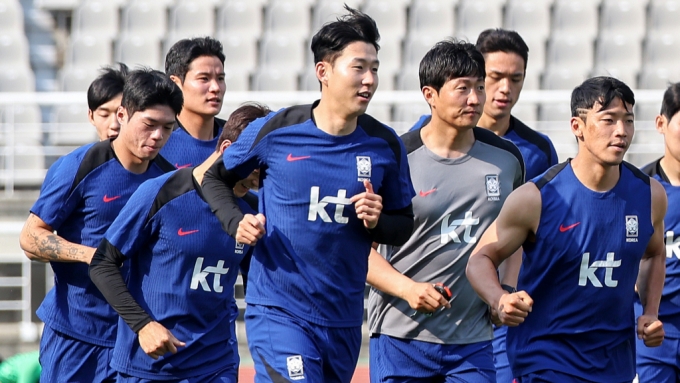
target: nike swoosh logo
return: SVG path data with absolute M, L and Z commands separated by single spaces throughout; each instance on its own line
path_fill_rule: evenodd
M 579 222 L 578 222 L 571 225 L 565 227 L 562 225 L 560 225 L 559 230 L 561 232 L 565 232 L 579 225 L 581 223 Z
M 198 230 L 183 231 L 183 230 L 184 229 L 180 228 L 177 233 L 180 236 L 184 236 L 196 233 L 200 230 Z
M 122 197 L 120 195 L 118 196 L 108 197 L 106 194 L 103 198 L 103 202 L 108 203 L 118 199 Z
M 192 164 L 178 165 L 176 162 L 175 166 L 177 169 L 181 169 L 190 167 L 191 165 Z
M 304 156 L 294 157 L 291 152 L 287 157 L 287 161 L 290 162 L 307 159 L 311 157 L 312 156 Z
M 434 188 L 433 189 L 426 191 L 420 191 L 419 194 L 422 197 L 424 197 L 433 193 L 438 189 Z

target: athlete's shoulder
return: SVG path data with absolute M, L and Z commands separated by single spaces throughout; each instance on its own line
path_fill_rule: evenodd
M 162 171 L 165 173 L 170 172 L 176 170 L 176 167 L 174 166 L 168 161 L 160 154 L 158 154 L 152 161 L 151 163 L 156 166 Z
M 409 130 L 410 131 L 418 130 L 419 129 L 428 124 L 431 120 L 432 116 L 430 115 L 422 115 L 416 122 Z
M 500 137 L 490 130 L 478 127 L 473 128 L 474 135 L 476 140 L 501 150 L 508 152 L 514 156 L 518 162 L 522 171 L 523 176 L 525 173 L 525 166 L 523 157 L 520 151 L 515 144 L 510 141 Z
M 421 132 L 420 128 L 415 130 L 411 130 L 407 132 L 400 137 L 405 147 L 407 154 L 409 154 L 413 152 L 424 145 L 422 138 L 420 134 Z
M 150 219 L 166 205 L 176 198 L 192 191 L 196 190 L 196 184 L 193 177 L 193 168 L 183 168 L 146 181 L 139 188 L 140 192 L 145 193 L 153 198 L 153 202 L 147 218 Z
M 661 158 L 658 159 L 642 167 L 640 170 L 647 175 L 651 177 L 658 176 L 662 178 L 663 179 L 665 175 L 660 165 Z
M 537 147 L 549 160 L 555 151 L 554 146 L 551 140 L 548 136 L 529 127 L 520 120 L 513 116 L 511 116 L 510 125 L 511 129 L 521 138 L 525 141 Z
M 650 176 L 639 169 L 635 166 L 630 163 L 623 161 L 622 164 L 622 168 L 626 168 L 627 169 L 631 172 L 633 176 L 639 179 L 648 185 L 650 184 Z
M 267 130 L 269 131 L 281 128 L 300 124 L 313 119 L 312 111 L 314 106 L 313 104 L 308 104 L 306 105 L 297 105 L 281 109 L 278 111 L 270 113 L 266 116 L 252 122 L 258 121 L 263 122 L 262 126 L 262 130 Z
M 555 179 L 557 175 L 569 165 L 569 159 L 567 161 L 554 165 L 545 172 L 537 177 L 531 180 L 530 179 L 531 183 L 535 184 L 537 189 L 542 189 L 546 185 Z
M 115 160 L 116 157 L 112 147 L 110 140 L 105 140 L 95 143 L 86 145 L 65 156 L 64 160 L 59 167 L 60 170 L 72 171 L 77 168 L 71 189 L 75 187 L 88 176 L 91 172 L 110 161 Z

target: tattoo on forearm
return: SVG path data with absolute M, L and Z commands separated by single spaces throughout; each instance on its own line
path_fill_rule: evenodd
M 37 255 L 43 258 L 53 260 L 59 260 L 59 253 L 68 258 L 75 260 L 80 260 L 84 252 L 80 250 L 76 247 L 69 244 L 65 244 L 63 240 L 54 234 L 49 234 L 41 238 L 38 234 L 32 234 L 37 251 Z

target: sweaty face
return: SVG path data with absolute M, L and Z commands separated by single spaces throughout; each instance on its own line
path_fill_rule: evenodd
M 623 160 L 624 156 L 632 141 L 634 133 L 634 122 L 633 105 L 625 104 L 621 99 L 615 98 L 606 109 L 600 110 L 602 105 L 596 102 L 592 109 L 587 110 L 585 124 L 581 118 L 577 117 L 580 121 L 574 132 L 579 140 L 579 151 L 584 150 L 588 151 L 591 156 L 597 159 L 600 163 L 611 166 L 619 165 Z
M 167 141 L 172 131 L 176 121 L 174 112 L 169 106 L 163 105 L 156 105 L 141 111 L 137 111 L 130 118 L 125 108 L 121 106 L 118 112 L 118 118 L 121 125 L 120 133 L 117 139 L 123 141 L 126 148 L 133 156 L 141 160 L 151 160 L 156 157 L 160 150 Z
M 508 53 L 499 51 L 486 54 L 485 56 L 486 78 L 485 82 L 486 88 L 486 102 L 484 106 L 484 113 L 492 118 L 497 119 L 510 115 L 511 110 L 518 100 L 522 89 L 525 75 L 524 62 L 523 58 L 514 53 Z
M 99 140 L 103 140 L 117 137 L 120 129 L 120 125 L 116 116 L 117 111 L 121 103 L 122 93 L 101 105 L 95 111 L 89 110 L 88 115 L 91 124 L 95 126 Z
M 333 64 L 323 62 L 325 69 L 325 74 L 322 80 L 327 86 L 327 92 L 340 113 L 350 116 L 357 116 L 364 113 L 378 86 L 378 69 L 379 63 L 375 47 L 371 44 L 363 42 L 353 42 L 345 47 L 341 54 L 335 60 Z
M 666 153 L 673 157 L 676 161 L 680 161 L 680 113 L 675 113 L 669 122 L 665 116 L 657 116 L 657 129 L 663 134 L 666 148 Z
M 184 100 L 183 108 L 191 112 L 202 116 L 211 117 L 217 115 L 221 110 L 226 87 L 224 69 L 223 65 L 217 57 L 211 56 L 200 56 L 190 64 L 183 83 L 178 84 L 183 92 Z
M 451 126 L 463 128 L 470 128 L 475 127 L 481 116 L 486 96 L 485 92 L 484 79 L 480 77 L 462 77 L 447 81 L 437 93 L 432 90 L 432 96 L 428 101 L 432 109 L 432 114 L 437 114 L 438 118 L 446 122 Z
M 260 173 L 259 170 L 255 170 L 246 178 L 236 183 L 234 189 L 234 195 L 239 198 L 241 198 L 246 195 L 247 192 L 252 189 L 257 189 L 259 186 L 259 177 Z

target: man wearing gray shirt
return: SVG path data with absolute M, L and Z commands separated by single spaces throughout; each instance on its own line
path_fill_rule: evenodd
M 488 307 L 475 293 L 465 275 L 467 262 L 478 238 L 497 216 L 506 197 L 524 181 L 524 164 L 519 150 L 510 142 L 499 137 L 487 130 L 475 127 L 481 115 L 485 100 L 485 69 L 483 56 L 471 43 L 443 41 L 436 44 L 421 61 L 419 72 L 422 92 L 431 109 L 432 117 L 422 128 L 401 136 L 407 151 L 412 180 L 418 194 L 414 198 L 415 229 L 408 241 L 401 247 L 381 247 L 382 256 L 374 250 L 369 258 L 368 283 L 374 287 L 369 296 L 371 382 L 453 381 L 478 382 L 496 382 L 491 342 L 493 335 Z M 434 283 L 441 283 L 450 289 L 452 297 L 449 303 L 434 287 Z M 510 262 L 521 262 L 521 251 Z

